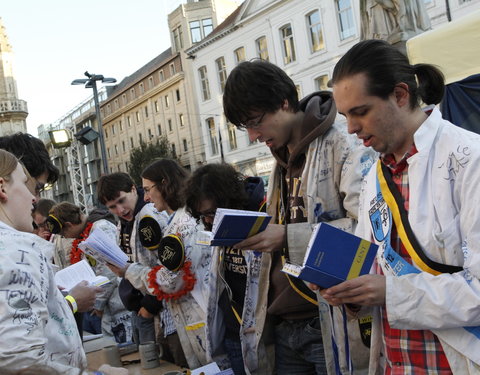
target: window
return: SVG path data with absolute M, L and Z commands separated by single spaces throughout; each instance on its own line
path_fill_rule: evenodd
M 244 47 L 240 47 L 236 49 L 235 48 L 234 53 L 235 63 L 237 64 L 241 62 L 246 60 L 246 56 L 245 49 Z
M 315 86 L 316 90 L 328 90 L 328 82 L 329 80 L 328 75 L 322 75 L 314 79 L 315 83 Z
M 106 107 L 106 111 L 108 115 L 109 114 L 111 113 L 111 107 L 109 103 Z
M 128 162 L 125 162 L 125 169 L 128 173 Z
M 165 102 L 165 105 L 168 109 L 169 105 L 169 98 L 167 94 L 164 98 Z
M 139 144 L 142 144 L 142 140 L 143 142 L 142 138 L 142 134 L 140 133 L 138 134 Z
M 113 124 L 112 127 L 112 135 L 115 135 L 115 124 Z
M 153 135 L 151 130 L 149 127 L 148 132 L 148 139 L 154 138 L 153 137 Z
M 145 117 L 148 118 L 148 109 L 147 105 L 144 109 L 145 113 Z
M 173 143 L 171 144 L 172 154 L 175 158 L 176 156 L 176 147 L 175 143 Z
M 107 152 L 108 158 L 111 158 L 110 148 L 107 148 Z
M 162 134 L 161 124 L 158 124 L 157 127 L 158 135 L 161 136 Z
M 340 31 L 340 39 L 343 40 L 356 35 L 352 5 L 350 0 L 336 0 L 336 4 L 338 15 L 338 19 Z
M 176 51 L 180 51 L 183 47 L 183 39 L 182 30 L 181 26 L 179 26 L 173 30 L 173 33 L 174 47 Z
M 135 90 L 133 87 L 130 91 L 130 96 L 132 100 L 135 98 Z
M 145 92 L 143 83 L 141 83 L 140 82 L 139 87 L 140 94 L 144 94 L 144 92 Z
M 126 148 L 125 141 L 122 141 L 122 148 L 123 152 L 126 152 Z
M 170 75 L 172 76 L 176 74 L 176 69 L 174 63 L 171 63 L 170 66 Z
M 259 58 L 264 60 L 269 61 L 269 58 L 267 45 L 267 41 L 265 36 L 259 37 L 256 41 L 257 54 Z
M 200 41 L 202 39 L 200 26 L 200 22 L 198 21 L 192 21 L 188 24 L 190 24 L 190 31 L 191 35 L 192 43 L 196 43 Z
M 206 66 L 203 66 L 199 68 L 200 85 L 202 91 L 202 95 L 203 101 L 209 100 L 210 99 L 209 80 L 208 82 L 207 70 Z
M 164 71 L 162 70 L 160 70 L 159 75 L 160 82 L 163 82 L 165 80 L 164 75 Z
M 130 137 L 130 144 L 131 148 L 134 148 L 134 141 L 133 137 Z
M 173 130 L 172 125 L 172 121 L 173 120 L 169 119 L 166 121 L 168 122 L 168 126 L 169 132 L 172 132 Z
M 210 141 L 211 153 L 213 155 L 217 155 L 218 153 L 218 142 L 217 137 L 214 120 L 213 118 L 207 118 L 206 121 Z
M 127 104 L 127 98 L 126 94 L 122 94 L 122 104 L 125 105 Z
M 185 125 L 184 116 L 183 114 L 179 114 L 179 118 L 180 126 L 184 127 L 183 126 Z
M 183 146 L 184 152 L 187 152 L 188 150 L 187 140 L 185 139 L 183 139 L 182 142 L 183 142 Z
M 118 146 L 116 145 L 114 145 L 115 155 L 118 155 Z
M 209 35 L 213 30 L 213 26 L 212 19 L 208 18 L 210 19 L 203 19 L 202 21 L 203 37 L 205 37 Z
M 283 27 L 280 30 L 281 37 L 282 41 L 283 52 L 284 58 L 284 65 L 288 64 L 296 60 L 294 44 L 293 35 L 292 29 L 290 24 L 288 24 Z
M 119 106 L 119 103 L 118 99 L 115 99 L 114 102 L 114 109 L 117 110 L 118 110 Z
M 220 91 L 223 93 L 225 86 L 227 78 L 227 75 L 225 62 L 224 57 L 220 57 L 215 61 L 217 69 L 219 82 L 220 87 Z
M 159 105 L 158 101 L 155 101 L 154 104 L 155 112 L 156 112 L 158 113 L 160 109 L 159 110 Z
M 311 51 L 312 53 L 324 49 L 324 42 L 321 23 L 320 12 L 317 10 L 310 13 L 306 16 L 307 20 L 308 31 Z
M 181 100 L 180 91 L 179 89 L 176 89 L 176 98 L 177 102 Z
M 149 85 L 149 89 L 152 89 L 154 86 L 154 81 L 153 77 L 149 77 L 148 81 Z
M 192 21 L 189 23 L 190 27 L 190 31 L 191 35 L 192 43 L 196 43 L 198 42 L 207 36 L 212 32 L 213 28 L 213 26 L 212 19 L 208 18 L 210 19 L 204 19 L 200 21 Z
M 127 121 L 129 128 L 131 125 L 131 120 L 130 116 L 127 116 Z
M 106 129 L 104 130 L 105 136 L 106 140 L 108 137 L 108 130 Z
M 136 121 L 139 122 L 140 122 L 140 118 L 139 111 L 136 111 L 135 115 L 136 117 Z
M 227 128 L 228 128 L 228 132 L 229 144 L 230 150 L 234 150 L 237 149 L 236 126 L 230 123 L 228 123 Z
M 119 125 L 120 131 L 124 131 L 123 130 L 122 120 L 119 120 Z

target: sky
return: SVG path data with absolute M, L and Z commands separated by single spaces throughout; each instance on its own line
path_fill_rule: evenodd
M 86 0 L 76 1 L 54 0 L 1 0 L 0 15 L 14 53 L 13 70 L 16 77 L 19 99 L 27 101 L 29 113 L 27 120 L 28 132 L 37 136 L 37 127 L 41 124 L 53 123 L 83 101 L 92 95 L 92 90 L 79 86 L 72 86 L 71 81 L 78 78 L 84 78 L 84 71 L 116 78 L 118 82 L 143 66 L 170 46 L 167 15 L 184 1 L 178 0 Z

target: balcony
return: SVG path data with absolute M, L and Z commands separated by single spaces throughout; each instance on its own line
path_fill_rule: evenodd
M 23 112 L 28 115 L 27 103 L 26 101 L 18 99 L 14 100 L 4 100 L 0 101 L 0 114 L 5 114 L 13 112 Z

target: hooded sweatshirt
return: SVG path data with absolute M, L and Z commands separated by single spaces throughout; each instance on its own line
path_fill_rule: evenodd
M 281 169 L 283 187 L 277 187 L 285 192 L 282 197 L 283 204 L 281 210 L 282 223 L 286 225 L 290 223 L 299 223 L 307 221 L 307 214 L 302 197 L 299 193 L 302 182 L 301 177 L 305 166 L 306 152 L 310 143 L 327 132 L 332 126 L 337 113 L 331 92 L 323 91 L 314 93 L 301 100 L 299 104 L 300 110 L 304 112 L 303 122 L 298 126 L 301 126 L 301 139 L 290 154 L 286 145 L 275 150 L 272 149 L 272 153 Z M 285 274 L 281 272 L 282 266 L 282 251 L 272 252 L 272 266 L 270 276 L 271 282 L 269 292 L 268 313 L 286 319 L 305 319 L 312 318 L 318 315 L 318 308 L 295 292 Z M 316 299 L 314 292 L 304 290 L 311 298 Z M 285 257 L 288 258 L 288 249 L 285 243 Z

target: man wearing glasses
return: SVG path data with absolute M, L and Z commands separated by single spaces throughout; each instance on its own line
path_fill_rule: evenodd
M 223 98 L 224 111 L 227 119 L 238 127 L 247 131 L 251 141 L 259 140 L 269 147 L 276 162 L 270 177 L 267 198 L 267 211 L 274 218 L 265 231 L 238 243 L 235 247 L 244 250 L 250 249 L 262 252 L 262 271 L 259 278 L 260 289 L 256 311 L 256 336 L 259 340 L 263 331 L 266 312 L 272 316 L 275 323 L 275 361 L 278 374 L 302 374 L 309 373 L 322 374 L 335 372 L 330 333 L 330 316 L 323 316 L 320 306 L 325 306 L 325 301 L 317 302 L 317 296 L 301 281 L 281 272 L 282 265 L 287 259 L 301 265 L 314 225 L 320 222 L 325 222 L 352 233 L 357 221 L 358 199 L 362 177 L 368 172 L 375 156 L 373 151 L 364 147 L 352 136 L 348 135 L 346 126 L 335 122 L 337 111 L 330 91 L 316 92 L 299 101 L 296 86 L 286 73 L 273 64 L 262 60 L 241 63 L 233 70 L 227 80 Z M 369 358 L 366 346 L 350 338 L 352 355 Z M 354 321 L 349 331 L 359 338 L 358 323 Z M 368 365 L 357 363 L 354 369 Z

